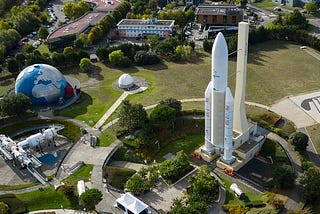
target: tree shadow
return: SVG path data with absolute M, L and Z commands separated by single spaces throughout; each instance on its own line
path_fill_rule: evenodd
M 259 47 L 260 48 L 257 48 L 253 45 L 249 46 L 248 55 L 248 63 L 250 63 L 256 65 L 262 65 L 267 62 L 270 62 L 267 60 L 262 58 L 271 58 L 262 52 L 275 51 L 277 51 L 281 49 L 288 49 L 286 45 L 287 43 L 282 41 L 278 41 L 272 40 L 273 41 L 268 41 L 260 44 L 260 46 L 263 46 L 263 48 Z
M 0 82 L 0 86 L 8 86 L 12 84 L 14 80 L 12 79 L 8 79 L 4 80 Z
M 62 110 L 56 110 L 55 113 L 56 114 L 63 116 L 66 116 L 74 118 L 75 117 L 79 115 L 86 114 L 88 106 L 92 105 L 93 104 L 93 100 L 91 96 L 88 94 L 82 91 L 80 98 L 73 104 L 70 106 Z
M 317 154 L 311 151 L 306 151 L 308 158 L 309 156 L 310 161 L 312 161 L 314 165 L 318 167 L 319 169 L 320 165 L 320 158 L 319 154 Z
M 147 70 L 157 71 L 161 70 L 165 70 L 169 68 L 168 67 L 162 60 L 160 63 L 153 65 L 148 65 L 140 66 Z
M 97 66 L 98 65 L 93 65 L 93 67 L 92 71 L 87 73 L 88 77 L 98 80 L 99 80 L 99 81 L 104 79 L 103 75 L 101 75 L 101 71 L 102 71 L 101 67 Z

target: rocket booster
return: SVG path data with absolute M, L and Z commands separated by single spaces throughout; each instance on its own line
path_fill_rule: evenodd
M 205 151 L 210 152 L 212 152 L 213 148 L 213 146 L 211 143 L 211 108 L 212 90 L 212 81 L 210 81 L 205 91 L 205 148 L 204 146 Z
M 224 128 L 225 112 L 225 96 L 227 84 L 228 68 L 228 50 L 226 41 L 222 33 L 218 33 L 214 42 L 212 49 L 212 88 L 211 111 L 211 141 L 214 147 L 216 148 L 216 152 L 220 153 L 222 151 L 224 144 L 224 132 L 225 126 Z
M 229 87 L 228 86 L 226 92 L 225 111 L 225 128 L 224 149 L 224 153 L 223 158 L 225 161 L 229 161 L 233 159 L 232 155 L 233 149 L 233 118 L 234 100 L 232 94 Z

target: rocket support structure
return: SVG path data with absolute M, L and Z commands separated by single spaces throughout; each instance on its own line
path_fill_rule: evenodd
M 245 22 L 240 22 L 238 29 L 238 41 L 237 62 L 236 85 L 234 103 L 234 130 L 242 134 L 248 135 L 245 137 L 249 139 L 248 125 L 245 108 L 245 92 L 247 67 L 248 47 L 249 24 Z

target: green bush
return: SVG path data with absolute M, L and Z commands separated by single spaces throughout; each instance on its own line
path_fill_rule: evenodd
M 131 149 L 124 145 L 122 146 L 120 146 L 117 151 L 116 151 L 112 157 L 112 160 L 128 161 L 131 162 L 139 163 L 143 163 L 143 161 L 139 155 L 137 155 L 135 151 Z
M 65 198 L 72 199 L 77 195 L 75 195 L 75 191 L 74 186 L 68 185 L 64 185 L 60 187 L 59 190 L 60 191 L 67 197 Z
M 122 141 L 124 145 L 128 145 L 127 146 L 135 149 L 139 149 L 140 148 L 140 144 L 137 140 L 133 139 L 123 139 Z

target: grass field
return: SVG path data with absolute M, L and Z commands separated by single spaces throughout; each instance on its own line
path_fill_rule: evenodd
M 257 1 L 254 3 L 251 4 L 259 8 L 271 11 L 275 11 L 273 9 L 274 7 L 279 6 L 279 4 L 274 2 L 271 1 L 273 0 L 260 0 L 262 1 Z
M 108 175 L 108 183 L 112 186 L 118 189 L 124 189 L 124 185 L 126 182 L 136 171 L 132 169 L 119 167 L 111 166 L 107 166 L 105 170 L 107 171 Z
M 83 72 L 78 68 L 60 69 L 65 74 L 79 78 L 82 85 L 83 95 L 81 99 L 74 105 L 66 109 L 59 112 L 59 115 L 72 117 L 86 122 L 87 124 L 94 125 L 103 114 L 121 94 L 122 92 L 112 88 L 112 83 L 118 79 L 123 73 L 129 73 L 134 76 L 143 77 L 149 81 L 149 87 L 145 92 L 129 96 L 128 99 L 135 103 L 140 103 L 144 105 L 149 105 L 157 103 L 164 99 L 172 97 L 178 99 L 195 98 L 204 97 L 204 92 L 210 80 L 211 61 L 210 54 L 201 52 L 196 55 L 197 61 L 192 63 L 182 63 L 164 62 L 155 66 L 133 67 L 122 70 L 99 63 L 93 73 L 88 74 Z M 246 95 L 246 100 L 269 105 L 286 96 L 298 94 L 317 90 L 320 77 L 318 70 L 320 63 L 301 49 L 299 45 L 281 41 L 270 41 L 249 47 Z M 236 58 L 229 59 L 229 86 L 234 92 L 235 80 Z M 193 108 L 197 106 L 193 106 L 186 104 L 186 108 Z M 9 85 L 13 87 L 13 83 Z
M 91 176 L 91 172 L 93 168 L 93 165 L 91 164 L 87 164 L 83 166 L 77 171 L 62 181 L 67 184 L 76 186 L 78 181 L 80 180 L 84 180 L 85 182 L 89 181 L 89 179 Z
M 160 151 L 156 154 L 155 159 L 156 160 L 159 162 L 163 161 L 164 160 L 163 156 L 170 152 L 170 153 L 175 154 L 180 151 L 182 150 L 188 155 L 203 144 L 204 141 L 203 134 L 198 134 L 200 135 L 192 135 L 187 137 L 183 139 L 178 140 L 168 143 L 166 146 L 162 147 Z
M 77 201 L 69 200 L 64 196 L 62 192 L 58 190 L 56 191 L 53 186 L 43 188 L 42 192 L 41 190 L 36 190 L 20 194 L 17 194 L 17 198 L 19 198 L 27 207 L 29 211 L 37 210 L 52 209 L 58 209 L 62 206 L 65 208 L 75 208 L 77 205 Z M 87 165 L 82 166 L 78 171 L 63 180 L 64 183 L 71 185 L 76 186 L 78 180 L 88 181 L 91 175 L 90 173 L 93 169 L 93 165 L 89 164 L 85 164 Z
M 311 126 L 307 127 L 307 130 L 312 141 L 318 153 L 320 153 L 320 124 L 318 124 Z

